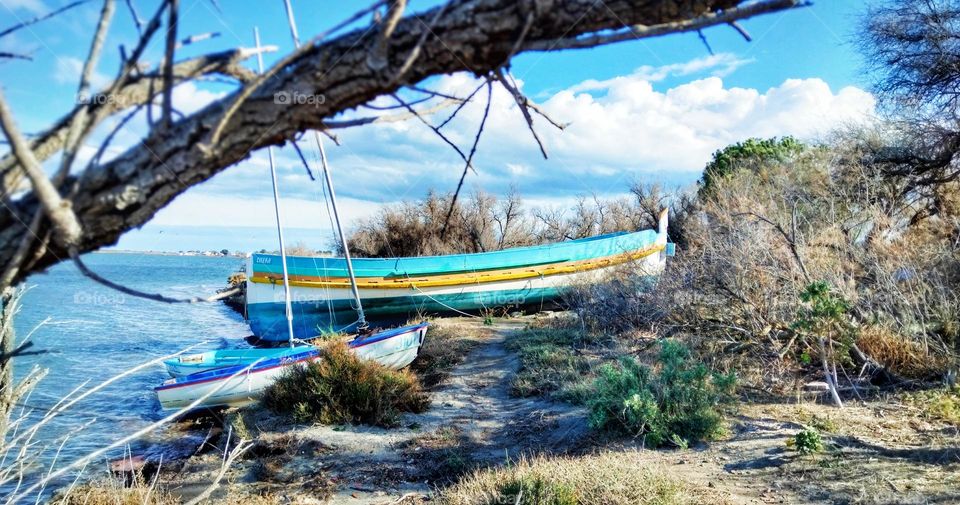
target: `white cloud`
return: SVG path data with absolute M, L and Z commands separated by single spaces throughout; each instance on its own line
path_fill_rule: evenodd
M 55 81 L 61 84 L 70 84 L 78 87 L 84 63 L 82 60 L 72 57 L 57 57 L 53 77 Z M 94 70 L 90 78 L 92 90 L 98 90 L 107 85 L 110 81 L 109 77 Z
M 687 62 L 655 66 L 645 65 L 637 68 L 630 75 L 617 77 L 601 81 L 591 79 L 571 87 L 566 90 L 575 93 L 584 91 L 605 90 L 623 81 L 637 81 L 658 82 L 670 77 L 681 77 L 698 74 L 719 77 L 724 77 L 732 73 L 741 66 L 752 63 L 753 59 L 742 59 L 731 53 L 720 53 L 714 55 L 704 56 Z
M 468 173 L 466 191 L 476 187 L 500 195 L 515 185 L 529 205 L 567 204 L 578 195 L 621 195 L 633 180 L 686 184 L 694 181 L 715 150 L 749 137 L 792 135 L 812 140 L 841 125 L 871 120 L 876 102 L 870 93 L 852 86 L 834 91 L 821 79 L 789 79 L 767 90 L 728 87 L 719 75 L 745 63 L 741 59 L 721 55 L 654 69 L 643 67 L 630 75 L 602 81 L 587 81 L 558 92 L 540 103 L 553 119 L 571 124 L 560 132 L 535 115 L 535 124 L 551 158 L 544 161 L 512 96 L 495 85 L 489 117 L 474 163 L 478 174 Z M 440 138 L 416 120 L 397 123 L 380 123 L 339 132 L 343 146 L 327 146 L 346 222 L 374 214 L 381 204 L 421 197 L 428 188 L 452 192 L 463 170 L 463 162 Z M 265 153 L 260 153 L 181 197 L 157 217 L 159 223 L 272 226 L 273 215 Z M 278 168 L 288 227 L 326 227 L 327 220 L 318 183 L 310 183 L 291 148 L 277 150 Z M 486 95 L 483 91 L 442 131 L 465 152 L 469 150 L 484 110 Z M 459 74 L 438 78 L 432 88 L 464 96 L 480 84 L 472 75 Z M 650 81 L 664 75 L 709 75 L 666 90 L 655 90 Z M 181 87 L 194 100 L 196 109 L 216 97 Z M 436 124 L 449 114 L 450 108 L 430 118 Z M 306 157 L 315 165 L 315 157 L 309 150 Z

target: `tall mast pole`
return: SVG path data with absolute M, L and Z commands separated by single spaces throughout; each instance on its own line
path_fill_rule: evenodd
M 322 167 L 326 184 L 329 189 L 331 204 L 339 239 L 343 250 L 352 292 L 358 316 L 357 327 L 361 330 L 365 329 L 367 325 L 358 289 L 347 240 L 342 227 L 339 215 L 338 206 L 333 183 L 325 151 L 320 133 L 314 129 L 314 136 L 320 154 Z M 289 27 L 295 46 L 299 49 L 300 43 L 293 10 L 289 0 L 284 1 Z
M 281 214 L 279 203 L 278 183 L 272 146 L 268 146 L 268 153 L 272 184 L 273 194 L 282 268 L 285 306 L 285 316 L 287 321 L 288 331 L 288 340 L 290 347 L 294 347 L 293 314 L 291 304 L 291 297 L 289 284 L 289 280 Z M 258 27 L 254 27 L 254 31 L 255 43 L 257 51 L 257 56 L 259 72 L 261 75 L 264 70 Z

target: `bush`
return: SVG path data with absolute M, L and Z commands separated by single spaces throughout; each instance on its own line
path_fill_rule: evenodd
M 262 401 L 265 406 L 276 412 L 292 415 L 298 422 L 311 422 L 324 424 L 361 423 L 389 427 L 397 425 L 401 412 L 424 412 L 429 404 L 429 399 L 423 391 L 416 376 L 408 371 L 396 371 L 372 361 L 359 359 L 343 342 L 332 344 L 326 348 L 319 359 L 302 366 L 291 367 L 266 390 Z
M 819 431 L 812 427 L 807 427 L 796 434 L 793 439 L 793 447 L 802 455 L 817 453 L 823 450 L 823 445 L 822 438 Z
M 512 337 L 507 343 L 508 349 L 518 352 L 520 367 L 512 382 L 512 393 L 517 396 L 524 397 L 548 395 L 555 399 L 579 404 L 584 402 L 589 395 L 592 373 L 590 360 L 574 348 L 586 342 L 584 336 L 578 331 L 568 328 L 543 327 L 528 329 Z
M 440 492 L 437 502 L 446 505 L 492 505 L 496 504 L 555 505 L 580 504 L 635 505 L 653 504 L 666 505 L 685 503 L 716 503 L 718 496 L 708 496 L 705 490 L 684 484 L 648 469 L 649 462 L 643 460 L 640 452 L 608 452 L 600 454 L 580 457 L 539 457 L 521 460 L 502 467 L 477 471 Z
M 735 381 L 735 376 L 712 373 L 703 364 L 694 362 L 685 346 L 677 341 L 664 340 L 659 354 L 660 370 L 653 370 L 631 357 L 622 358 L 618 366 L 607 364 L 601 367 L 593 398 L 590 402 L 592 426 L 599 429 L 610 429 L 638 436 L 642 434 L 651 446 L 660 446 L 675 437 L 689 441 L 697 441 L 713 437 L 721 431 L 722 419 L 716 406 L 731 399 Z

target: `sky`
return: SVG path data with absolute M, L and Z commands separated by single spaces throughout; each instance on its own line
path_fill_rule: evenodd
M 709 49 L 695 32 L 634 41 L 592 49 L 518 55 L 510 68 L 523 91 L 558 122 L 570 124 L 561 132 L 540 118 L 533 119 L 550 158 L 544 160 L 511 96 L 495 85 L 490 114 L 473 163 L 477 170 L 466 177 L 466 190 L 502 195 L 516 187 L 528 208 L 566 209 L 579 197 L 615 197 L 627 192 L 631 183 L 659 183 L 672 188 L 693 185 L 714 151 L 745 138 L 793 135 L 813 142 L 839 127 L 871 121 L 876 105 L 854 41 L 864 2 L 817 0 L 813 6 L 742 21 L 753 40 L 749 42 L 727 25 L 703 30 Z M 454 191 L 464 166 L 458 155 L 422 123 L 413 120 L 370 125 L 337 131 L 341 146 L 326 145 L 344 224 L 349 230 L 384 206 L 421 197 L 429 190 Z M 117 248 L 140 250 L 230 249 L 244 251 L 278 248 L 267 152 L 263 150 L 180 196 L 142 228 L 122 236 Z M 79 75 L 102 4 L 95 0 L 55 18 L 0 39 L 0 50 L 31 55 L 32 61 L 0 60 L 0 84 L 23 132 L 38 133 L 74 106 Z M 281 0 L 181 0 L 181 36 L 219 31 L 218 37 L 181 48 L 178 60 L 214 51 L 253 46 L 253 28 L 259 28 L 263 44 L 279 49 L 265 57 L 267 66 L 293 49 Z M 285 147 L 276 150 L 281 208 L 288 243 L 302 242 L 316 248 L 328 248 L 333 234 L 321 185 L 308 177 L 294 151 Z M 301 39 L 310 38 L 367 6 L 369 2 L 293 0 Z M 119 44 L 131 47 L 138 34 L 125 2 L 119 2 L 94 79 L 94 87 L 106 85 L 119 68 Z M 187 115 L 236 88 L 233 84 L 204 82 L 183 84 L 174 91 L 175 106 Z M 443 131 L 460 148 L 468 151 L 485 108 L 484 90 Z M 70 3 L 66 0 L 0 0 L 0 29 Z M 481 83 L 470 74 L 433 77 L 421 85 L 464 97 Z M 137 144 L 146 130 L 144 118 L 137 116 L 117 136 L 107 159 Z M 80 155 L 81 167 L 114 124 L 110 120 L 94 133 Z M 135 0 L 141 18 L 149 18 L 159 5 L 157 1 Z M 162 56 L 162 37 L 149 46 L 144 60 L 156 63 Z M 412 0 L 407 12 L 424 11 L 436 2 Z M 319 163 L 313 146 L 304 153 L 316 169 Z M 449 108 L 429 117 L 436 123 L 447 116 Z M 345 117 L 371 112 L 348 112 Z M 375 104 L 391 105 L 389 98 Z

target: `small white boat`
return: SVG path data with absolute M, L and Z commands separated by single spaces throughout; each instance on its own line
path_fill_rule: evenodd
M 242 406 L 257 400 L 263 391 L 279 377 L 287 367 L 314 360 L 320 357 L 323 351 L 311 346 L 299 346 L 279 355 L 254 357 L 248 362 L 206 370 L 170 379 L 154 389 L 162 408 L 166 410 L 182 409 L 201 399 L 194 407 Z M 399 369 L 408 365 L 416 358 L 427 331 L 428 323 L 424 323 L 392 329 L 357 338 L 348 343 L 349 348 L 362 358 L 376 361 L 391 368 Z

